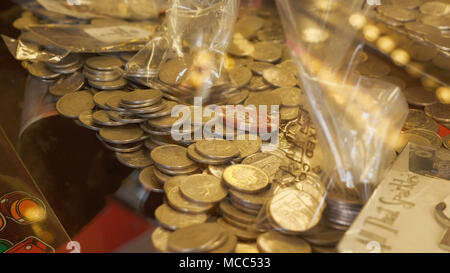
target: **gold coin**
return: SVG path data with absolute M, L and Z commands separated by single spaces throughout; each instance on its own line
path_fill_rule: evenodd
M 218 248 L 211 251 L 208 252 L 210 253 L 233 253 L 235 250 L 237 243 L 237 237 L 231 232 L 227 230 L 227 240 L 223 245 Z
M 194 165 L 193 161 L 187 157 L 187 149 L 181 146 L 177 145 L 163 145 L 165 146 L 160 146 L 152 150 L 151 156 L 156 165 L 162 166 L 163 168 L 176 170 L 185 169 Z
M 290 236 L 281 234 L 277 232 L 268 232 L 260 235 L 257 239 L 257 246 L 260 251 L 267 253 L 311 253 L 311 246 L 304 240 L 299 237 L 295 236 Z
M 60 98 L 56 104 L 56 111 L 63 116 L 70 118 L 77 118 L 83 112 L 87 110 L 92 110 L 95 106 L 92 94 L 88 91 L 78 91 L 80 92 L 75 92 L 67 94 Z
M 188 177 L 186 176 L 176 176 L 169 178 L 164 184 L 164 189 L 165 193 L 166 193 L 170 192 L 172 188 L 180 186 L 182 181 L 186 178 Z
M 207 204 L 220 202 L 222 200 L 226 197 L 228 192 L 225 187 L 224 188 L 219 179 L 214 176 L 205 174 L 196 174 L 194 175 L 188 176 L 185 180 L 181 182 L 180 189 L 183 196 L 192 201 Z
M 257 247 L 256 243 L 250 243 L 238 242 L 235 249 L 235 253 L 260 253 L 260 252 Z
M 215 159 L 230 159 L 234 157 L 239 155 L 240 152 L 233 141 L 213 139 L 214 140 L 201 140 L 195 143 L 195 147 L 196 151 L 201 155 L 208 158 Z
M 240 152 L 239 156 L 240 158 L 244 158 L 248 156 L 256 153 L 259 152 L 260 148 L 261 148 L 262 142 L 261 138 L 259 136 L 246 134 L 242 137 L 242 140 L 240 139 L 241 137 L 240 136 L 234 141 L 236 145 Z
M 203 223 L 189 226 L 184 228 L 180 228 L 171 235 L 168 241 L 168 247 L 171 251 L 176 252 L 190 253 L 195 252 L 206 252 L 215 249 L 219 247 L 226 241 L 227 237 L 227 232 L 221 228 L 218 224 L 214 223 Z
M 220 212 L 224 215 L 226 215 L 236 221 L 241 223 L 250 225 L 254 223 L 256 220 L 256 216 L 254 215 L 249 214 L 239 210 L 232 205 L 229 200 L 223 200 L 219 205 Z
M 206 222 L 209 217 L 205 214 L 188 214 L 177 211 L 173 209 L 169 206 L 165 204 L 160 205 L 155 211 L 155 217 L 160 224 L 164 227 L 170 230 L 175 230 L 192 225 Z
M 238 191 L 249 193 L 259 192 L 267 187 L 269 183 L 269 179 L 266 173 L 260 169 L 256 167 L 250 165 L 240 164 L 235 164 L 237 165 L 232 165 L 226 168 L 223 174 L 223 178 L 226 185 Z
M 220 225 L 234 234 L 239 240 L 244 241 L 255 241 L 259 234 L 259 233 L 252 230 L 248 230 L 237 227 L 232 225 L 228 223 L 222 218 L 218 218 L 216 222 Z
M 156 178 L 154 172 L 154 166 L 144 168 L 140 173 L 139 176 L 139 181 L 143 187 L 147 189 L 148 190 L 156 192 L 163 192 L 163 186 Z
M 314 217 L 319 205 L 317 202 L 312 196 L 305 192 L 302 192 L 296 189 L 284 189 L 284 190 L 277 192 L 268 203 L 268 212 L 271 219 L 279 229 L 291 233 L 297 233 L 306 231 L 316 225 L 320 217 Z
M 99 132 L 100 136 L 104 141 L 116 144 L 124 144 L 133 143 L 139 141 L 144 134 L 143 130 L 139 126 L 132 124 L 122 126 L 118 127 L 109 127 L 101 128 Z
M 152 233 L 151 237 L 154 248 L 160 252 L 169 252 L 168 245 L 167 245 L 169 237 L 174 232 L 172 232 L 161 227 L 157 227 Z
M 166 192 L 166 195 L 168 203 L 174 208 L 180 211 L 194 214 L 207 212 L 207 211 L 212 209 L 213 205 L 211 204 L 204 205 L 197 203 L 192 202 L 183 197 L 183 195 L 181 194 L 179 186 L 173 186 L 175 187 L 171 187 L 170 191 Z

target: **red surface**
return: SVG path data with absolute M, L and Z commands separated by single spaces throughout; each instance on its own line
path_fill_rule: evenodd
M 72 240 L 80 243 L 81 253 L 99 253 L 112 252 L 122 245 L 135 238 L 152 227 L 150 223 L 142 217 L 136 214 L 131 210 L 124 206 L 114 199 L 108 199 L 106 207 L 79 233 Z

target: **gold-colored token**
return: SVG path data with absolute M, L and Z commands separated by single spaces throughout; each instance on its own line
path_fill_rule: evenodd
M 170 237 L 168 241 L 168 247 L 170 251 L 177 252 L 189 253 L 196 252 L 205 252 L 210 251 L 219 247 L 226 241 L 227 237 L 227 232 L 221 228 L 218 224 L 214 223 L 205 223 L 201 224 L 197 224 L 182 228 L 175 231 Z
M 195 143 L 195 147 L 196 151 L 201 155 L 208 158 L 221 160 L 228 159 L 238 156 L 240 152 L 233 141 L 213 139 L 214 140 L 201 140 Z
M 108 127 L 100 129 L 99 133 L 102 139 L 105 141 L 116 144 L 124 144 L 133 143 L 139 141 L 144 134 L 143 130 L 138 126 L 133 124 L 124 125 L 119 127 Z
M 274 86 L 279 87 L 293 87 L 297 85 L 297 80 L 294 73 L 285 69 L 277 67 L 272 67 L 274 68 L 269 68 L 264 70 L 262 75 L 264 79 L 265 80 Z
M 127 94 L 126 93 L 125 91 L 102 91 L 97 93 L 96 93 L 93 98 L 94 102 L 95 103 L 97 107 L 107 110 L 110 109 L 106 104 L 106 103 L 110 98 L 115 96 Z
M 183 181 L 181 182 L 180 189 L 183 196 L 192 201 L 195 202 L 206 204 L 216 203 L 221 201 L 226 197 L 228 192 L 226 188 L 222 185 L 219 179 L 214 176 L 205 174 L 196 174 L 188 177 Z
M 248 193 L 252 193 L 259 192 L 267 187 L 269 183 L 269 179 L 266 173 L 260 169 L 256 167 L 250 165 L 240 164 L 235 164 L 237 165 L 232 165 L 226 168 L 223 174 L 223 178 L 226 185 L 235 190 Z
M 257 239 L 257 246 L 260 251 L 267 253 L 311 253 L 312 250 L 310 245 L 304 240 L 297 236 L 284 235 L 277 232 L 268 232 L 260 235 Z
M 254 208 L 259 208 L 263 206 L 270 197 L 271 197 L 272 193 L 270 190 L 265 191 L 256 193 L 245 193 L 232 189 L 230 189 L 230 197 L 239 200 L 239 203 Z
M 87 110 L 92 110 L 95 106 L 93 101 L 93 97 L 91 93 L 87 91 L 78 91 L 80 92 L 75 92 L 67 94 L 60 98 L 56 104 L 56 110 L 63 116 L 70 118 L 77 118 L 83 112 Z
M 216 222 L 220 225 L 234 234 L 239 240 L 244 241 L 255 241 L 259 234 L 258 232 L 251 230 L 247 229 L 243 229 L 232 225 L 227 222 L 222 218 L 218 218 Z
M 116 152 L 116 157 L 118 161 L 127 166 L 133 168 L 144 168 L 154 164 L 149 155 L 149 153 L 146 149 L 142 149 L 135 152 L 127 153 L 122 153 Z
M 219 208 L 222 214 L 227 216 L 238 222 L 249 225 L 253 224 L 255 222 L 256 218 L 255 216 L 244 212 L 239 210 L 232 205 L 229 200 L 224 200 L 219 204 Z
M 144 168 L 140 173 L 139 176 L 139 181 L 143 187 L 147 189 L 148 190 L 156 192 L 163 192 L 163 186 L 156 178 L 154 172 L 154 166 Z
M 237 243 L 237 237 L 230 231 L 226 230 L 227 234 L 227 239 L 225 243 L 221 246 L 216 249 L 208 252 L 210 253 L 233 253 L 235 250 Z M 221 227 L 224 229 L 226 228 Z
M 188 214 L 177 211 L 172 208 L 166 204 L 162 204 L 162 205 L 158 207 L 155 211 L 155 217 L 160 224 L 164 227 L 170 230 L 175 230 L 192 225 L 206 222 L 209 217 L 205 214 Z
M 304 101 L 302 94 L 302 91 L 298 88 L 278 88 L 273 91 L 273 93 L 278 94 L 281 99 L 281 104 L 282 106 L 291 107 L 296 107 L 301 105 L 302 101 Z
M 259 136 L 246 134 L 242 137 L 238 136 L 236 140 L 234 141 L 236 145 L 240 152 L 239 156 L 240 158 L 244 158 L 248 156 L 256 153 L 259 152 L 262 144 L 262 140 Z
M 235 253 L 260 253 L 259 249 L 257 247 L 256 243 L 250 243 L 238 242 L 235 249 Z
M 166 193 L 170 192 L 172 188 L 180 186 L 182 181 L 188 177 L 186 176 L 176 176 L 169 178 L 164 184 L 164 192 Z
M 162 172 L 157 168 L 154 168 L 155 177 L 156 177 L 159 182 L 164 184 L 172 178 L 173 178 L 173 176 L 166 174 Z
M 321 217 L 314 217 L 316 212 L 319 207 L 319 203 L 309 194 L 295 189 L 288 188 L 276 193 L 268 203 L 268 214 L 273 222 L 280 231 L 284 231 L 288 233 L 298 233 L 306 231 L 315 226 Z
M 162 227 L 157 227 L 152 233 L 151 237 L 152 243 L 155 249 L 159 251 L 164 253 L 169 252 L 168 246 L 168 242 L 170 235 L 174 232 L 167 230 Z
M 183 197 L 183 195 L 181 194 L 179 186 L 175 186 L 170 188 L 170 189 L 166 194 L 167 200 L 170 205 L 177 210 L 188 213 L 197 214 L 206 212 L 212 209 L 213 205 L 211 204 L 202 205 L 202 204 L 192 202 Z
M 165 146 L 160 146 L 152 150 L 151 156 L 155 164 L 162 166 L 163 168 L 175 170 L 185 169 L 190 167 L 194 165 L 193 161 L 187 157 L 187 149 L 181 146 L 177 145 L 163 145 Z
M 159 77 L 160 80 L 165 83 L 171 85 L 176 85 L 181 83 L 186 78 L 189 65 L 181 58 L 174 58 L 163 64 L 160 70 Z
M 293 120 L 297 118 L 299 114 L 299 108 L 297 107 L 281 107 L 280 110 L 280 120 L 283 121 L 288 121 Z

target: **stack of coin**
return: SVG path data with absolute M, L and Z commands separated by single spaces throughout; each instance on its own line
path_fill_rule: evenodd
M 211 140 L 200 140 L 193 144 L 188 147 L 188 157 L 194 161 L 201 164 L 212 165 L 223 165 L 228 163 L 232 160 L 240 155 L 240 151 L 238 147 L 234 141 L 222 140 L 216 139 Z
M 187 176 L 174 176 L 163 183 L 163 188 L 165 195 L 165 203 L 156 209 L 155 216 L 160 225 L 169 230 L 176 230 L 197 223 L 203 223 L 214 214 L 214 209 L 218 203 L 225 199 L 228 193 L 227 189 L 222 185 L 220 179 L 208 174 L 196 174 Z
M 47 62 L 46 65 L 48 69 L 57 73 L 64 74 L 71 74 L 77 71 L 82 68 L 83 64 L 83 60 L 79 54 L 77 54 L 73 53 L 68 55 L 56 63 Z
M 157 180 L 161 183 L 165 183 L 171 178 L 175 176 L 184 175 L 189 175 L 200 172 L 200 168 L 195 162 L 188 158 L 187 153 L 187 148 L 174 144 L 165 145 L 159 146 L 151 150 L 151 157 L 154 163 L 154 174 Z
M 363 206 L 362 202 L 358 200 L 352 200 L 349 198 L 344 198 L 336 194 L 328 193 L 326 200 L 327 204 L 324 213 L 328 219 L 328 223 L 332 228 L 340 230 L 347 230 L 359 213 Z
M 123 62 L 119 58 L 109 55 L 103 56 L 97 56 L 86 59 L 83 69 L 83 74 L 87 80 L 89 85 L 93 88 L 99 90 L 118 90 L 123 88 L 127 85 L 127 81 L 122 77 L 122 70 Z
M 155 230 L 152 235 L 152 240 L 153 244 L 158 251 L 162 252 L 201 253 L 231 253 L 235 250 L 237 243 L 237 239 L 233 234 L 216 223 L 201 223 L 182 228 L 172 232 L 164 230 L 160 227 Z

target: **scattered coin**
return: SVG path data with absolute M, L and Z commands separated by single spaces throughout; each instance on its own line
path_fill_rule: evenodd
M 129 153 L 122 153 L 116 152 L 116 156 L 117 160 L 126 166 L 133 168 L 144 168 L 154 164 L 149 155 L 149 153 L 146 149 L 142 149 L 135 152 Z
M 157 227 L 152 233 L 151 237 L 154 248 L 158 250 L 160 252 L 165 253 L 169 252 L 168 246 L 168 242 L 170 235 L 171 237 L 172 232 L 163 228 L 164 227 Z
M 154 172 L 154 166 L 150 166 L 145 168 L 139 173 L 139 181 L 143 187 L 147 189 L 148 190 L 156 192 L 163 192 L 163 186 L 156 178 Z
M 223 187 L 219 179 L 211 175 L 196 174 L 187 177 L 186 179 L 181 182 L 180 189 L 183 196 L 192 201 L 197 202 L 203 204 L 208 204 L 220 202 L 222 200 L 226 197 L 228 192 L 225 187 Z
M 208 217 L 206 214 L 188 214 L 177 211 L 173 209 L 169 206 L 164 204 L 160 206 L 155 210 L 155 217 L 160 224 L 164 227 L 170 230 L 175 230 L 186 227 L 196 224 L 203 223 L 207 221 Z
M 238 156 L 240 152 L 238 148 L 233 141 L 212 139 L 214 140 L 201 140 L 196 143 L 195 148 L 198 153 L 203 156 L 208 158 L 220 160 L 229 159 Z
M 83 87 L 85 82 L 84 78 L 82 74 L 78 72 L 75 72 L 75 73 L 59 79 L 59 80 L 49 87 L 49 92 L 53 95 L 57 97 L 61 97 L 69 93 L 71 93 L 79 90 Z
M 274 68 L 265 69 L 263 72 L 263 77 L 266 81 L 274 86 L 279 87 L 293 87 L 297 84 L 297 80 L 294 73 L 293 73 L 282 68 L 276 67 L 272 67 Z
M 262 252 L 269 253 L 311 253 L 312 250 L 310 245 L 304 240 L 298 237 L 294 236 L 290 236 L 281 234 L 277 232 L 268 232 L 258 236 L 257 241 L 257 245 L 258 249 Z
M 409 87 L 405 89 L 404 89 L 403 93 L 408 103 L 414 106 L 417 106 L 422 107 L 434 104 L 437 102 L 437 98 L 434 92 L 430 92 L 424 89 L 424 88 L 420 86 L 416 86 L 414 87 Z
M 60 98 L 56 104 L 56 110 L 62 115 L 69 118 L 77 118 L 83 112 L 87 110 L 92 110 L 95 106 L 93 101 L 93 97 L 90 92 L 86 91 L 78 91 L 80 92 L 75 92 L 67 94 Z
M 253 58 L 258 61 L 269 62 L 274 62 L 278 61 L 281 57 L 282 55 L 282 51 L 281 47 L 273 43 L 269 42 L 262 42 L 258 43 L 255 43 L 254 46 L 255 49 L 252 55 Z
M 235 164 L 237 165 L 232 165 L 226 168 L 223 174 L 223 178 L 226 185 L 235 190 L 247 193 L 251 193 L 258 192 L 266 188 L 269 183 L 269 179 L 267 175 L 260 169 L 251 165 L 239 164 Z
M 225 243 L 226 239 L 228 239 L 227 232 L 223 229 L 216 223 L 204 223 L 200 224 L 197 224 L 182 228 L 177 230 L 169 237 L 168 244 L 169 249 L 174 252 L 181 252 L 185 253 L 194 252 L 205 252 L 213 250 L 219 247 Z
M 139 126 L 133 124 L 124 125 L 119 127 L 108 127 L 102 128 L 99 132 L 102 139 L 108 142 L 118 144 L 126 144 L 135 142 L 139 141 L 144 134 L 142 130 Z

